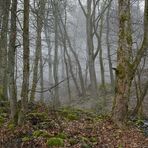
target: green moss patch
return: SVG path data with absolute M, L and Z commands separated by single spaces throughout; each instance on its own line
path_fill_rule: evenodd
M 48 132 L 41 130 L 37 130 L 33 132 L 33 138 L 43 137 L 46 138 L 50 137 L 50 134 L 49 136 Z
M 48 147 L 52 147 L 55 146 L 60 147 L 64 147 L 64 140 L 60 138 L 52 137 L 54 138 L 50 138 L 46 141 L 48 142 L 46 143 Z
M 44 112 L 42 113 L 29 113 L 27 116 L 27 120 L 28 120 L 34 125 L 38 124 L 38 123 L 46 121 L 48 119 L 48 115 Z

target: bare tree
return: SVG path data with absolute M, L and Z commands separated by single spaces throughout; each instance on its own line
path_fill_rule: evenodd
M 36 18 L 37 28 L 36 26 L 37 36 L 36 43 L 35 58 L 34 62 L 33 75 L 33 79 L 31 92 L 30 99 L 32 101 L 34 101 L 35 97 L 35 93 L 38 81 L 38 75 L 39 63 L 39 59 L 40 61 L 40 68 L 41 72 L 40 70 L 41 73 L 39 74 L 43 73 L 42 70 L 43 65 L 42 60 L 41 49 L 42 51 L 41 47 L 42 49 L 41 40 L 41 35 L 44 22 L 44 18 L 45 8 L 46 0 L 40 0 L 39 3 L 38 8 L 33 8 L 37 11 L 35 11 Z M 42 76 L 41 78 L 43 79 Z

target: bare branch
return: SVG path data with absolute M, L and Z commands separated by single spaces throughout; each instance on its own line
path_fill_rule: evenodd
M 81 0 L 78 0 L 81 8 L 85 16 L 87 16 L 87 14 L 85 10 L 83 4 L 82 6 Z

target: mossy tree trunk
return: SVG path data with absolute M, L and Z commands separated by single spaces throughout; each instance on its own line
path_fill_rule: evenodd
M 137 53 L 137 54 L 133 61 L 131 61 L 132 55 L 131 56 L 132 44 L 131 28 L 130 9 L 130 0 L 118 0 L 119 6 L 119 37 L 117 55 L 117 60 L 116 79 L 115 98 L 114 102 L 113 111 L 113 115 L 112 117 L 115 122 L 117 125 L 122 127 L 127 122 L 128 104 L 129 99 L 131 84 L 133 79 L 136 71 L 145 51 L 147 50 L 148 44 L 148 1 L 146 0 L 145 1 L 144 20 L 144 33 L 143 42 Z
M 128 109 L 128 103 L 130 91 L 131 81 L 130 75 L 131 73 L 131 69 L 130 65 L 131 59 L 132 41 L 131 31 L 131 27 L 130 8 L 130 0 L 120 0 L 118 1 L 119 5 L 119 38 L 118 42 L 117 59 L 116 79 L 116 81 L 115 100 L 113 110 L 113 119 L 118 126 L 123 126 L 126 121 L 127 117 Z

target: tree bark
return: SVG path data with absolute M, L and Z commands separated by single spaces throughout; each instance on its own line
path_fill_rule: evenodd
M 125 124 L 127 119 L 128 107 L 128 103 L 130 91 L 131 83 L 131 67 L 130 67 L 132 44 L 131 27 L 130 8 L 130 0 L 118 0 L 119 7 L 118 12 L 119 10 L 119 38 L 118 42 L 117 59 L 116 79 L 116 85 L 115 100 L 113 110 L 113 119 L 118 126 L 122 128 Z
M 54 81 L 55 85 L 58 84 L 59 80 L 58 71 L 58 61 L 59 63 L 58 58 L 58 50 L 59 40 L 58 35 L 59 37 L 58 32 L 58 26 L 59 22 L 58 15 L 58 1 L 54 1 L 56 2 L 53 2 L 53 7 L 54 23 L 54 27 L 55 35 L 54 40 L 55 38 L 55 42 L 54 46 L 55 44 L 54 55 L 54 60 L 53 71 Z M 60 106 L 59 93 L 59 86 L 57 86 L 56 88 L 55 86 L 54 95 L 54 105 L 56 108 Z
M 17 117 L 17 96 L 16 89 L 15 72 L 15 61 L 16 55 L 15 57 L 16 53 L 16 38 L 17 34 L 16 30 L 17 28 L 16 24 L 17 12 L 17 0 L 12 0 L 11 15 L 11 24 L 9 42 L 8 60 L 8 68 L 9 76 L 8 74 L 9 82 L 9 96 L 10 102 L 11 114 L 11 118 L 14 120 L 16 120 L 15 122 L 17 122 L 16 115 Z
M 41 47 L 42 49 L 41 40 L 41 36 L 43 25 L 44 18 L 45 6 L 46 0 L 41 0 L 40 3 L 39 7 L 36 14 L 37 20 L 37 36 L 36 43 L 35 58 L 33 72 L 33 77 L 32 86 L 30 98 L 31 101 L 34 101 L 35 97 L 35 93 L 38 81 L 38 75 L 39 63 L 39 59 L 41 63 Z M 40 69 L 42 68 L 41 66 Z M 42 72 L 41 70 L 40 72 Z
M 24 0 L 24 11 L 23 26 L 23 80 L 22 84 L 21 99 L 22 109 L 22 111 L 25 115 L 26 110 L 27 112 L 28 106 L 28 101 L 29 85 L 29 58 L 30 54 L 29 45 L 29 0 Z
M 10 0 L 6 0 L 8 1 L 4 1 L 2 7 L 2 11 L 1 24 L 0 41 L 0 62 L 1 60 L 0 65 L 0 99 L 7 100 L 8 98 L 8 94 L 7 89 L 8 91 L 7 78 L 7 70 L 8 68 L 7 64 L 8 66 L 7 55 L 7 47 L 8 37 L 7 39 L 8 31 L 8 24 L 9 14 L 10 4 Z
M 131 28 L 130 9 L 130 0 L 120 0 L 118 1 L 119 5 L 119 43 L 118 41 L 119 46 L 117 52 L 117 63 L 116 76 L 117 80 L 116 85 L 115 99 L 113 109 L 113 119 L 117 124 L 118 126 L 122 126 L 126 123 L 128 110 L 128 103 L 130 92 L 131 84 L 134 77 L 139 64 L 144 53 L 147 49 L 148 45 L 148 1 L 146 0 L 145 1 L 144 20 L 144 33 L 143 42 L 141 47 L 138 51 L 136 56 L 133 62 L 131 62 L 132 54 L 131 56 L 132 43 Z
M 106 37 L 107 51 L 109 66 L 110 80 L 113 90 L 114 88 L 114 77 L 113 70 L 112 67 L 113 69 L 112 65 L 111 52 L 111 51 L 109 39 L 110 35 L 109 37 L 110 31 L 110 24 L 109 19 L 110 15 L 109 17 L 110 12 L 111 4 L 110 5 L 108 8 L 106 21 L 107 25 L 106 33 Z

